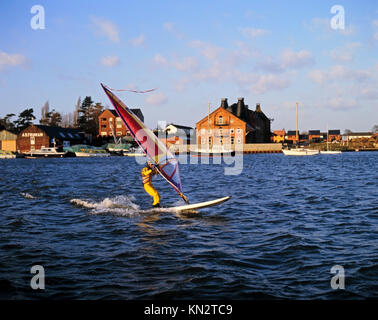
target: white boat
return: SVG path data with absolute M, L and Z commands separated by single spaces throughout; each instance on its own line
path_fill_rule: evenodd
M 329 132 L 328 128 L 328 124 L 327 126 L 327 150 L 325 151 L 320 151 L 321 154 L 341 154 L 341 151 L 337 151 L 329 150 L 329 144 L 328 133 L 329 135 L 328 130 Z
M 325 151 L 320 151 L 321 154 L 340 154 L 343 152 L 339 151 L 335 151 L 327 150 Z
M 300 148 L 297 148 L 293 149 L 284 149 L 281 151 L 285 154 L 283 155 L 292 156 L 308 156 L 315 155 L 319 154 L 319 150 L 310 149 Z M 296 133 L 297 139 L 296 137 L 297 143 L 299 142 L 298 127 L 298 103 L 296 103 Z
M 25 157 L 30 158 L 58 158 L 65 157 L 66 153 L 67 152 L 61 151 L 57 151 L 59 150 L 55 147 L 43 147 L 39 150 L 31 150 L 30 152 L 26 153 L 25 152 Z
M 282 151 L 285 155 L 292 156 L 306 156 L 315 155 L 319 154 L 319 150 L 307 149 L 302 148 L 298 148 L 296 149 L 283 149 Z

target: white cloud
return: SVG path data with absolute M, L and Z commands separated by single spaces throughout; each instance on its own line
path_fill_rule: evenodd
M 271 32 L 268 30 L 267 30 L 256 28 L 244 27 L 246 28 L 239 28 L 240 32 L 246 37 L 252 39 L 270 34 Z
M 323 84 L 328 83 L 332 81 L 354 81 L 358 82 L 363 81 L 368 79 L 373 75 L 369 71 L 363 70 L 357 70 L 351 69 L 341 65 L 335 65 L 328 70 L 322 71 L 324 70 L 315 70 L 311 71 L 308 75 L 311 80 L 319 84 Z
M 198 49 L 201 54 L 201 55 L 210 60 L 212 60 L 216 58 L 222 50 L 222 48 L 213 45 L 213 44 L 206 42 L 205 42 L 198 40 L 192 40 L 189 45 L 194 48 Z
M 332 97 L 324 103 L 324 107 L 326 108 L 328 107 L 335 110 L 339 111 L 353 109 L 359 106 L 357 102 L 353 99 L 349 99 L 342 97 Z
M 20 54 L 11 54 L 1 51 L 0 52 L 0 71 L 2 71 L 10 67 L 23 66 L 27 63 L 27 58 L 24 56 Z
M 172 62 L 172 66 L 178 70 L 179 71 L 188 71 L 194 69 L 198 66 L 198 63 L 196 59 L 192 57 L 186 57 L 180 60 L 176 60 Z
M 116 56 L 105 56 L 107 57 L 102 57 L 101 62 L 101 64 L 108 67 L 112 67 L 120 64 L 120 61 L 118 57 Z
M 378 90 L 376 86 L 372 87 L 365 87 L 361 89 L 360 93 L 360 97 L 367 100 L 377 100 L 378 98 Z
M 294 52 L 294 51 L 290 49 L 285 49 L 281 54 L 282 67 L 287 68 L 299 68 L 308 66 L 313 64 L 314 60 L 310 51 L 304 50 L 302 50 L 298 52 Z
M 165 22 L 163 25 L 163 28 L 167 31 L 173 34 L 176 38 L 180 40 L 184 37 L 182 33 L 178 31 L 173 23 L 169 22 Z
M 377 19 L 372 21 L 372 25 L 375 27 L 378 27 L 378 20 Z
M 130 40 L 131 44 L 135 47 L 138 47 L 143 45 L 145 41 L 145 37 L 143 33 L 141 34 L 137 37 Z
M 158 65 L 166 65 L 167 63 L 167 59 L 159 53 L 154 56 L 153 61 Z
M 91 19 L 95 27 L 95 30 L 97 34 L 107 37 L 109 40 L 115 43 L 120 43 L 119 32 L 117 27 L 114 23 L 109 20 L 103 19 L 104 18 L 91 17 Z
M 289 87 L 290 83 L 290 81 L 284 77 L 271 74 L 262 74 L 264 75 L 260 75 L 256 76 L 256 80 L 249 86 L 249 89 L 252 93 L 257 94 L 262 94 L 268 91 L 277 90 L 283 89 Z
M 154 105 L 160 105 L 166 102 L 167 100 L 167 98 L 163 93 L 159 92 L 160 93 L 149 94 L 146 98 L 145 100 L 147 104 Z

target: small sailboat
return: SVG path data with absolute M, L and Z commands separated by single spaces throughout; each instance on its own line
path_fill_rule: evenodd
M 298 148 L 298 146 L 297 145 L 295 149 L 284 149 L 281 151 L 285 154 L 283 155 L 292 156 L 306 156 L 315 155 L 319 154 L 319 150 L 309 149 L 302 148 Z M 298 103 L 296 103 L 296 136 L 297 144 L 299 143 L 298 126 Z
M 329 134 L 328 125 L 327 126 L 327 150 L 325 151 L 320 151 L 321 154 L 341 154 L 341 151 L 329 150 L 329 136 L 328 138 Z

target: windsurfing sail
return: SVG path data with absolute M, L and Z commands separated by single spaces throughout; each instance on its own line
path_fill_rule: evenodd
M 147 128 L 141 120 L 106 86 L 101 83 L 101 85 L 116 111 L 118 115 L 126 126 L 135 140 L 147 155 L 155 164 L 158 171 L 161 175 L 176 191 L 188 204 L 188 199 L 183 193 L 181 180 L 179 172 L 178 161 L 166 147 L 151 130 Z

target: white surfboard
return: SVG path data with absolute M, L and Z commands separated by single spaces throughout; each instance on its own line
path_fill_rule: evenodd
M 232 196 L 228 196 L 226 197 L 225 197 L 217 199 L 204 202 L 197 203 L 174 207 L 169 208 L 170 211 L 179 212 L 193 212 L 199 209 L 214 206 L 222 203 L 230 199 L 231 197 Z

